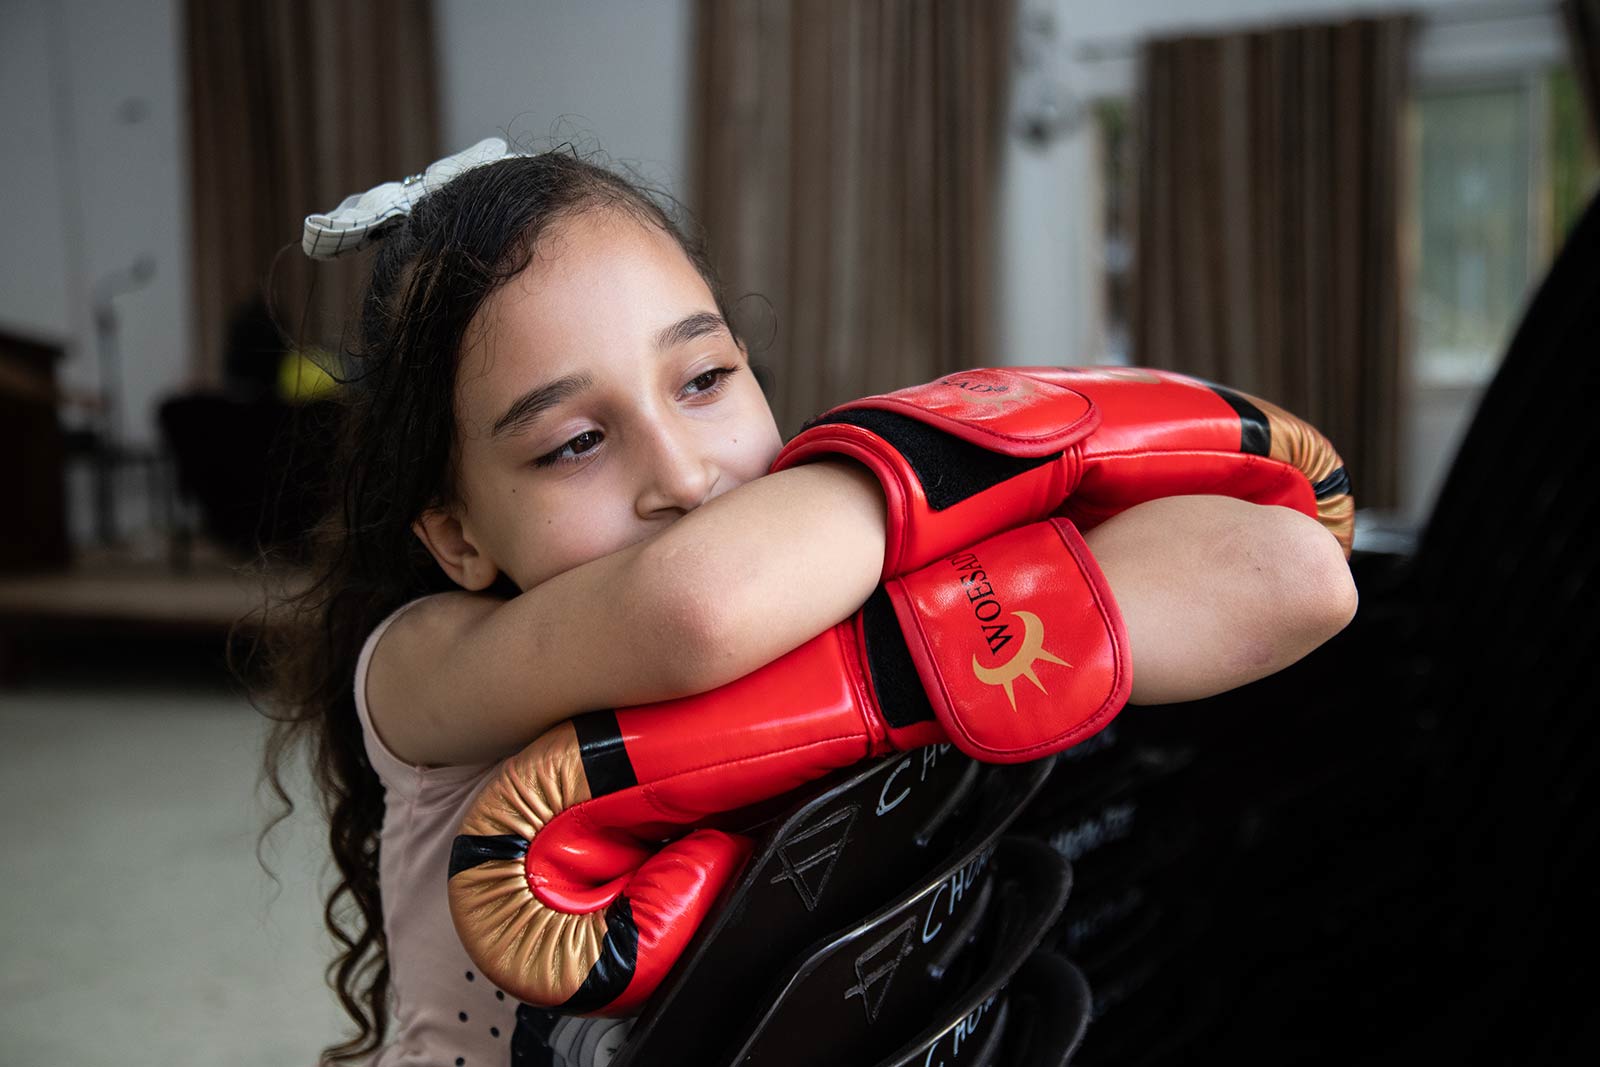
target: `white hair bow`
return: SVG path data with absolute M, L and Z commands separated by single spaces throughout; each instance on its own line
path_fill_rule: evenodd
M 423 173 L 411 176 L 399 182 L 386 182 L 363 193 L 348 196 L 330 213 L 309 215 L 305 218 L 302 242 L 303 251 L 311 258 L 328 259 L 360 249 L 370 242 L 374 232 L 388 221 L 411 212 L 416 202 L 467 170 L 505 158 L 510 153 L 503 138 L 487 138 L 469 148 L 433 163 Z

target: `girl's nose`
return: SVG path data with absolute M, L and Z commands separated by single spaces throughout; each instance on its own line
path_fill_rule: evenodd
M 664 430 L 652 436 L 645 461 L 647 473 L 637 500 L 636 510 L 641 518 L 652 519 L 673 513 L 683 514 L 699 506 L 711 497 L 718 478 L 718 467 L 705 451 L 697 447 L 693 436 Z

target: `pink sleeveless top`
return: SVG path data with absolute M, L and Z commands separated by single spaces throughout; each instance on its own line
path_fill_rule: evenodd
M 392 753 L 375 730 L 364 692 L 373 651 L 390 625 L 417 600 L 392 613 L 367 639 L 356 667 L 354 694 L 367 754 L 385 789 L 385 813 L 380 842 L 380 883 L 393 989 L 393 1021 L 389 1043 L 374 1062 L 381 1067 L 484 1067 L 510 1064 L 517 1001 L 493 987 L 477 970 L 460 945 L 449 915 L 446 892 L 449 853 L 461 819 L 496 764 L 426 767 L 409 764 Z

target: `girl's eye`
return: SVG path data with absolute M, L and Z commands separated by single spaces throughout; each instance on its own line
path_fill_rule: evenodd
M 566 462 L 575 462 L 578 456 L 598 446 L 603 439 L 602 432 L 590 429 L 576 436 L 558 448 L 536 459 L 535 466 L 546 467 Z
M 705 372 L 692 379 L 686 387 L 686 392 L 692 395 L 709 395 L 719 392 L 729 377 L 736 372 L 737 368 L 733 367 L 719 367 Z

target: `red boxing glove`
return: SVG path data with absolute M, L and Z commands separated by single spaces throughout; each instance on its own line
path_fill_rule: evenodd
M 880 479 L 888 506 L 883 577 L 906 573 L 1002 530 L 1045 518 L 1053 513 L 1081 478 L 1080 444 L 1099 424 L 1099 415 L 1090 399 L 1072 389 L 1036 381 L 1006 369 L 980 369 L 946 376 L 930 383 L 846 403 L 810 421 L 780 452 L 771 469 L 776 472 L 806 462 L 845 455 L 864 464 Z
M 654 991 L 749 853 L 748 841 L 706 825 L 712 817 L 772 797 L 869 756 L 948 740 L 984 760 L 1018 761 L 1057 752 L 1098 731 L 1124 704 L 1132 681 L 1126 636 L 1103 577 L 1071 523 L 1058 519 L 1009 532 L 881 587 L 860 613 L 772 663 L 713 692 L 652 705 L 587 714 L 550 730 L 492 776 L 464 821 L 452 852 L 449 897 L 456 929 L 469 955 L 496 986 L 528 1003 L 575 1013 L 632 1013 Z
M 1100 417 L 1098 428 L 1081 443 L 1082 475 L 1059 511 L 1086 530 L 1133 504 L 1172 495 L 1207 494 L 1230 496 L 1256 503 L 1288 506 L 1317 519 L 1337 538 L 1348 558 L 1352 545 L 1354 504 L 1344 463 L 1331 443 L 1310 424 L 1268 402 L 1229 388 L 1174 373 L 1136 368 L 1039 368 L 1018 368 L 1017 374 L 1053 387 L 1068 388 L 1091 399 Z
M 1163 496 L 1210 493 L 1293 507 L 1323 521 L 1349 553 L 1353 508 L 1342 462 L 1327 440 L 1308 424 L 1265 402 L 1178 374 L 1130 368 L 992 368 L 960 372 L 923 385 L 843 404 L 811 422 L 779 453 L 772 470 L 842 454 L 862 462 L 881 480 L 889 507 L 884 576 L 903 573 L 1004 529 L 1062 512 L 1090 526 L 1135 503 Z

